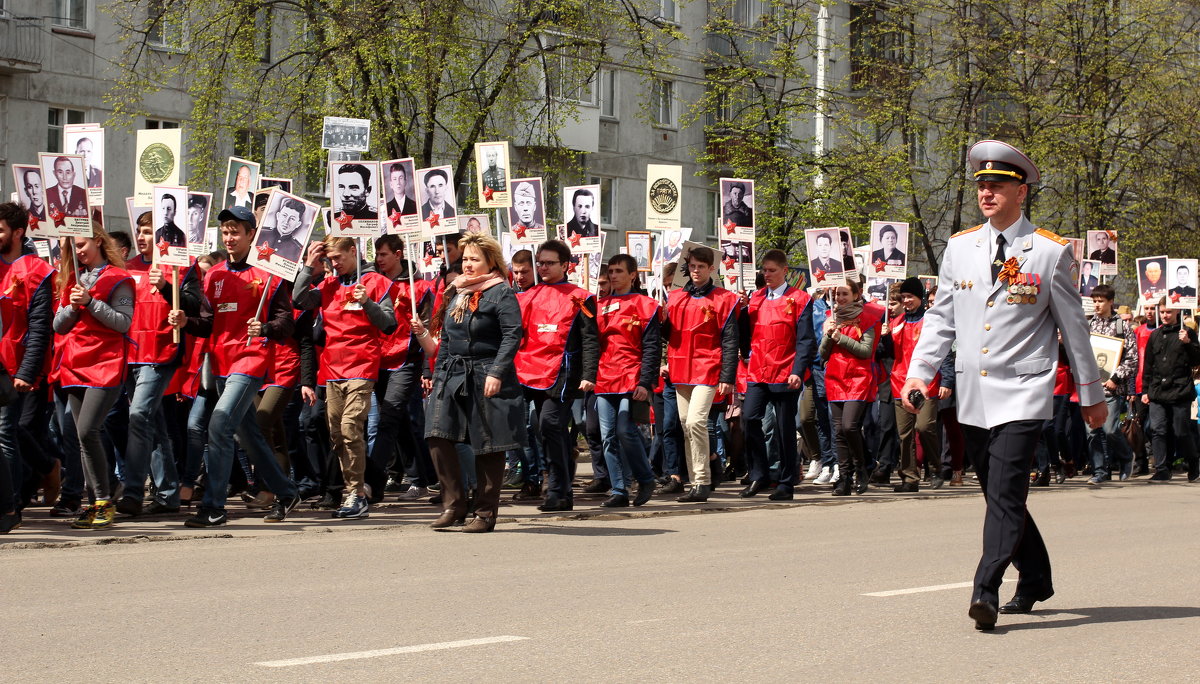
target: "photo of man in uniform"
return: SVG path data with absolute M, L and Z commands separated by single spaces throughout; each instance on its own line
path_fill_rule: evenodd
M 578 188 L 573 193 L 571 202 L 572 210 L 572 217 L 567 224 L 568 237 L 576 235 L 583 237 L 597 237 L 600 233 L 600 228 L 591 218 L 595 205 L 595 197 L 593 191 L 587 188 Z
M 513 206 L 510 212 L 510 222 L 513 230 L 522 227 L 528 230 L 539 230 L 545 228 L 542 211 L 538 205 L 537 190 L 531 181 L 523 181 L 517 184 L 513 192 Z
M 1111 379 L 1112 373 L 1108 366 L 1108 354 L 1105 352 L 1097 352 L 1095 355 L 1095 359 L 1100 372 L 1100 382 L 1107 382 Z
M 484 148 L 484 154 L 487 165 L 482 175 L 482 180 L 483 186 L 497 192 L 503 192 L 507 190 L 507 181 L 504 169 L 499 165 L 500 151 L 499 146 L 489 146 Z
M 186 247 L 187 237 L 183 230 L 176 225 L 175 220 L 177 209 L 177 199 L 174 194 L 166 193 L 160 197 L 160 210 L 163 222 L 156 230 L 154 238 L 156 243 L 161 244 L 164 240 L 170 247 Z
M 192 244 L 203 244 L 205 235 L 209 207 L 205 195 L 191 194 L 188 201 L 187 230 L 187 241 Z
M 825 273 L 839 273 L 843 272 L 843 263 L 840 259 L 832 257 L 833 247 L 833 238 L 831 234 L 827 232 L 818 233 L 814 240 L 816 255 L 812 260 L 812 267 L 814 271 L 821 271 Z
M 377 219 L 377 209 L 371 205 L 370 198 L 374 196 L 372 184 L 371 173 L 365 165 L 354 163 L 348 163 L 337 167 L 335 178 L 335 190 L 338 203 L 337 210 L 354 219 Z
M 299 262 L 304 246 L 300 239 L 299 229 L 305 224 L 304 219 L 306 207 L 298 200 L 288 197 L 284 197 L 272 217 L 266 221 L 255 241 L 255 245 L 273 248 L 278 256 L 291 262 Z
M 744 202 L 747 189 L 743 182 L 733 182 L 728 185 L 727 198 L 722 207 L 722 214 L 723 222 L 732 222 L 735 226 L 744 227 L 754 226 L 753 209 Z
M 1181 265 L 1176 268 L 1176 273 L 1175 286 L 1170 289 L 1169 294 L 1181 297 L 1195 297 L 1197 294 L 1197 289 L 1191 283 L 1191 269 L 1186 265 Z
M 881 261 L 887 266 L 906 266 L 906 254 L 897 247 L 899 241 L 898 230 L 893 226 L 888 224 L 881 227 L 877 234 L 881 247 L 873 252 L 871 256 L 871 262 L 876 263 Z
M 841 230 L 840 234 L 842 242 L 843 255 L 842 253 L 843 266 L 846 273 L 853 278 L 857 280 L 858 274 L 855 258 L 852 237 L 848 230 Z
M 453 203 L 453 195 L 449 185 L 449 176 L 444 170 L 435 168 L 427 172 L 424 177 L 425 196 L 426 200 L 421 207 L 421 216 L 423 220 L 428 220 L 430 216 L 435 215 L 442 219 L 456 217 L 455 207 Z
M 1139 291 L 1143 294 L 1143 298 L 1147 300 L 1155 299 L 1163 295 L 1166 289 L 1166 284 L 1164 279 L 1165 265 L 1165 259 L 1139 259 Z
M 386 166 L 387 183 L 386 190 L 387 199 L 386 206 L 386 213 L 389 217 L 394 213 L 399 212 L 401 216 L 412 215 L 416 213 L 415 201 L 411 195 L 409 171 L 404 163 L 396 163 Z
M 31 168 L 23 171 L 21 186 L 24 196 L 23 205 L 30 214 L 34 216 L 40 221 L 46 221 L 46 215 L 42 189 L 42 177 L 40 171 Z
M 102 187 L 103 181 L 102 170 L 93 163 L 94 142 L 89 137 L 82 137 L 76 143 L 75 154 L 83 156 L 84 175 L 86 182 L 86 186 L 90 188 L 97 188 Z
M 78 217 L 86 217 L 88 213 L 86 191 L 75 183 L 77 176 L 76 164 L 69 158 L 60 155 L 53 161 L 53 171 L 57 184 L 46 191 L 46 205 L 51 213 L 57 211 L 62 212 L 65 216 Z
M 1092 242 L 1093 250 L 1088 259 L 1100 261 L 1101 264 L 1115 264 L 1117 256 L 1115 250 L 1111 245 L 1110 234 L 1106 231 L 1094 231 L 1092 234 Z
M 1080 276 L 1079 291 L 1082 297 L 1090 297 L 1093 289 L 1098 285 L 1098 278 L 1095 273 L 1098 262 L 1091 260 L 1085 260 L 1081 263 L 1080 270 Z

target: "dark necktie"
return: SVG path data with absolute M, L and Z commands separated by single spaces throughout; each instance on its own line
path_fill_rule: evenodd
M 997 238 L 997 248 L 995 257 L 992 263 L 992 274 L 993 282 L 996 282 L 1006 260 L 1005 244 L 1006 242 L 1003 234 L 999 234 Z

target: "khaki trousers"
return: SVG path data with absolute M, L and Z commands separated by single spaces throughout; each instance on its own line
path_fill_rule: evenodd
M 676 385 L 676 392 L 679 415 L 685 437 L 684 440 L 690 479 L 693 486 L 704 485 L 711 485 L 711 475 L 709 471 L 710 451 L 707 424 L 709 413 L 716 394 L 716 388 L 712 386 Z
M 375 381 L 356 379 L 350 380 L 329 381 L 326 385 L 326 413 L 332 448 L 340 463 L 347 493 L 365 494 L 364 481 L 367 455 L 366 451 L 365 428 Z
M 942 460 L 940 427 L 937 420 L 939 407 L 938 398 L 928 397 L 918 413 L 914 415 L 905 409 L 899 399 L 894 401 L 897 431 L 900 442 L 900 463 L 899 474 L 903 483 L 919 483 L 922 478 L 921 468 L 917 460 L 916 439 L 920 438 L 922 448 L 932 475 L 940 474 Z

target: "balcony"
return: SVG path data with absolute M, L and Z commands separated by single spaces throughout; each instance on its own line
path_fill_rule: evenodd
M 39 17 L 20 17 L 0 9 L 0 73 L 7 74 L 31 73 L 41 71 L 46 33 L 44 29 L 45 18 Z
M 756 35 L 749 30 L 725 33 L 710 33 L 706 34 L 704 60 L 708 66 L 761 66 L 771 59 L 771 53 L 775 46 L 774 40 Z

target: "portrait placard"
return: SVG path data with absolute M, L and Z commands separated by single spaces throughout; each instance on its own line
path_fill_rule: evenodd
M 330 150 L 348 150 L 364 152 L 369 151 L 371 120 L 361 119 L 325 116 L 323 120 L 322 135 L 322 148 Z
M 481 142 L 475 144 L 476 175 L 478 199 L 480 208 L 489 209 L 507 208 L 511 206 L 511 195 L 509 185 L 510 172 L 509 165 L 509 149 L 507 140 L 497 142 Z
M 756 275 L 754 255 L 754 243 L 734 240 L 720 239 L 720 284 L 727 289 L 742 292 L 752 292 L 755 288 Z
M 1088 259 L 1100 261 L 1100 271 L 1098 275 L 1104 276 L 1117 275 L 1117 270 L 1119 249 L 1116 231 L 1096 230 L 1090 230 L 1086 232 Z
M 861 281 L 861 277 L 855 257 L 855 248 L 852 233 L 849 228 L 843 227 L 829 229 L 838 231 L 842 242 L 842 249 L 843 271 L 847 279 L 852 279 Z
M 104 130 L 99 123 L 89 123 L 85 124 L 66 124 L 63 131 L 63 150 L 83 157 L 83 181 L 88 193 L 90 202 L 93 207 L 102 207 L 104 203 Z
M 58 237 L 90 237 L 93 233 L 91 219 L 91 206 L 87 191 L 80 183 L 82 179 L 83 160 L 80 155 L 66 155 L 39 153 L 39 162 L 42 178 L 47 180 L 43 188 L 43 203 L 46 209 L 46 217 L 56 228 Z
M 871 250 L 870 246 L 860 246 L 853 249 L 853 254 L 855 262 L 855 272 L 859 281 L 863 283 L 868 276 L 868 271 L 872 269 L 867 265 L 871 255 Z
M 1081 303 L 1083 311 L 1085 317 L 1092 317 L 1095 313 L 1095 302 L 1090 296 L 1088 297 L 1081 297 Z
M 599 184 L 594 185 L 568 186 L 563 189 L 562 197 L 564 205 L 562 215 L 567 222 L 565 240 L 573 252 L 586 253 L 602 253 L 601 226 L 593 219 L 601 215 L 601 193 Z
M 187 233 L 178 225 L 183 219 L 180 213 L 181 208 L 186 206 L 188 191 L 187 187 L 156 185 L 153 189 L 152 222 L 154 229 L 154 248 L 152 252 L 154 262 L 160 265 L 186 267 L 190 265 Z
M 625 253 L 635 258 L 638 272 L 652 272 L 651 256 L 652 233 L 648 231 L 627 231 L 625 235 Z
M 1079 263 L 1079 280 L 1078 287 L 1081 297 L 1090 297 L 1093 289 L 1099 284 L 1100 261 L 1085 259 Z
M 753 242 L 755 238 L 755 206 L 754 181 L 749 179 L 719 178 L 719 185 L 721 209 L 720 226 L 718 232 L 722 240 L 733 240 L 747 242 Z
M 654 273 L 661 273 L 661 270 L 666 263 L 677 261 L 683 245 L 690 237 L 692 228 L 682 228 L 675 230 L 659 231 L 655 236 L 655 249 L 653 263 Z
M 652 230 L 672 230 L 681 228 L 682 166 L 672 165 L 648 164 L 647 169 L 647 177 L 646 228 Z
M 181 129 L 174 129 L 146 129 L 137 131 L 136 138 L 134 189 L 135 203 L 139 206 L 150 206 L 153 202 L 153 185 L 179 185 L 182 157 Z
M 1137 258 L 1136 261 L 1139 292 L 1139 299 L 1143 304 L 1156 305 L 1159 299 L 1167 293 L 1167 263 L 1168 257 L 1165 255 Z
M 888 300 L 889 289 L 892 284 L 901 282 L 901 279 L 893 278 L 877 278 L 868 273 L 866 279 L 865 296 L 871 301 L 875 301 L 885 304 Z
M 212 199 L 212 194 L 206 192 L 188 191 L 188 197 L 186 223 L 187 240 L 191 256 L 198 257 L 211 249 L 206 245 L 209 234 L 209 221 Z
M 258 187 L 259 190 L 277 187 L 287 192 L 292 192 L 293 180 L 288 178 L 263 176 L 259 178 Z
M 689 279 L 688 259 L 691 253 L 697 250 L 707 250 L 712 253 L 714 267 L 719 268 L 723 256 L 720 251 L 704 244 L 690 241 L 685 241 L 679 256 L 676 261 L 677 266 L 672 283 L 673 287 L 684 287 Z M 713 277 L 714 281 L 719 280 L 721 274 L 715 273 Z
M 521 244 L 540 243 L 547 238 L 542 178 L 511 179 L 512 205 L 509 209 L 509 226 L 515 240 Z
M 417 170 L 417 201 L 420 206 L 421 228 L 429 235 L 438 236 L 458 233 L 457 204 L 453 181 L 453 168 L 447 165 Z
M 382 163 L 384 210 L 383 214 L 388 233 L 400 235 L 407 241 L 413 238 L 421 238 L 421 218 L 417 211 L 415 185 L 413 181 L 415 169 L 413 158 L 387 160 Z
M 359 237 L 374 238 L 381 235 L 378 198 L 380 168 L 379 161 L 366 161 L 344 162 L 328 162 L 332 191 L 331 205 L 334 224 L 332 234 L 339 237 Z
M 491 231 L 489 214 L 472 214 L 470 215 L 464 215 L 460 217 L 460 223 L 463 233 L 479 233 L 490 234 Z
M 1167 292 L 1168 302 L 1168 307 L 1173 309 L 1190 310 L 1197 308 L 1197 259 L 1177 259 L 1169 258 L 1167 262 L 1167 276 L 1169 288 Z
M 253 198 L 259 182 L 260 165 L 255 162 L 235 157 L 229 157 L 227 163 L 227 171 L 224 185 L 225 189 L 217 203 L 219 209 L 230 208 L 234 206 L 240 206 L 253 210 Z
M 44 179 L 40 166 L 29 164 L 13 164 L 12 171 L 18 204 L 29 214 L 29 222 L 25 234 L 32 239 L 48 239 L 58 237 L 58 230 L 53 221 L 49 220 L 46 210 L 46 198 L 44 194 Z
M 925 289 L 927 301 L 929 293 L 937 289 L 939 282 L 939 277 L 935 275 L 918 275 L 918 277 Z
M 302 263 L 305 247 L 308 243 L 320 209 L 318 205 L 285 191 L 274 189 L 270 196 L 250 252 L 249 263 L 285 280 L 293 281 Z
M 871 221 L 870 257 L 866 275 L 869 278 L 905 278 L 907 271 L 907 252 L 909 248 L 909 224 L 904 222 L 888 221 Z
M 1087 257 L 1086 250 L 1086 241 L 1082 238 L 1063 238 L 1068 241 L 1068 242 L 1072 249 L 1073 255 L 1077 263 L 1082 261 Z M 1098 270 L 1096 275 L 1099 275 Z
M 843 249 L 840 230 L 836 228 L 825 228 L 821 229 L 808 229 L 804 231 L 810 272 L 813 278 L 813 286 L 821 288 L 844 285 L 846 281 L 845 269 L 842 254 Z
M 1091 334 L 1090 341 L 1100 373 L 1100 379 L 1102 383 L 1110 380 L 1118 367 L 1124 346 L 1124 340 L 1120 338 L 1097 334 Z

